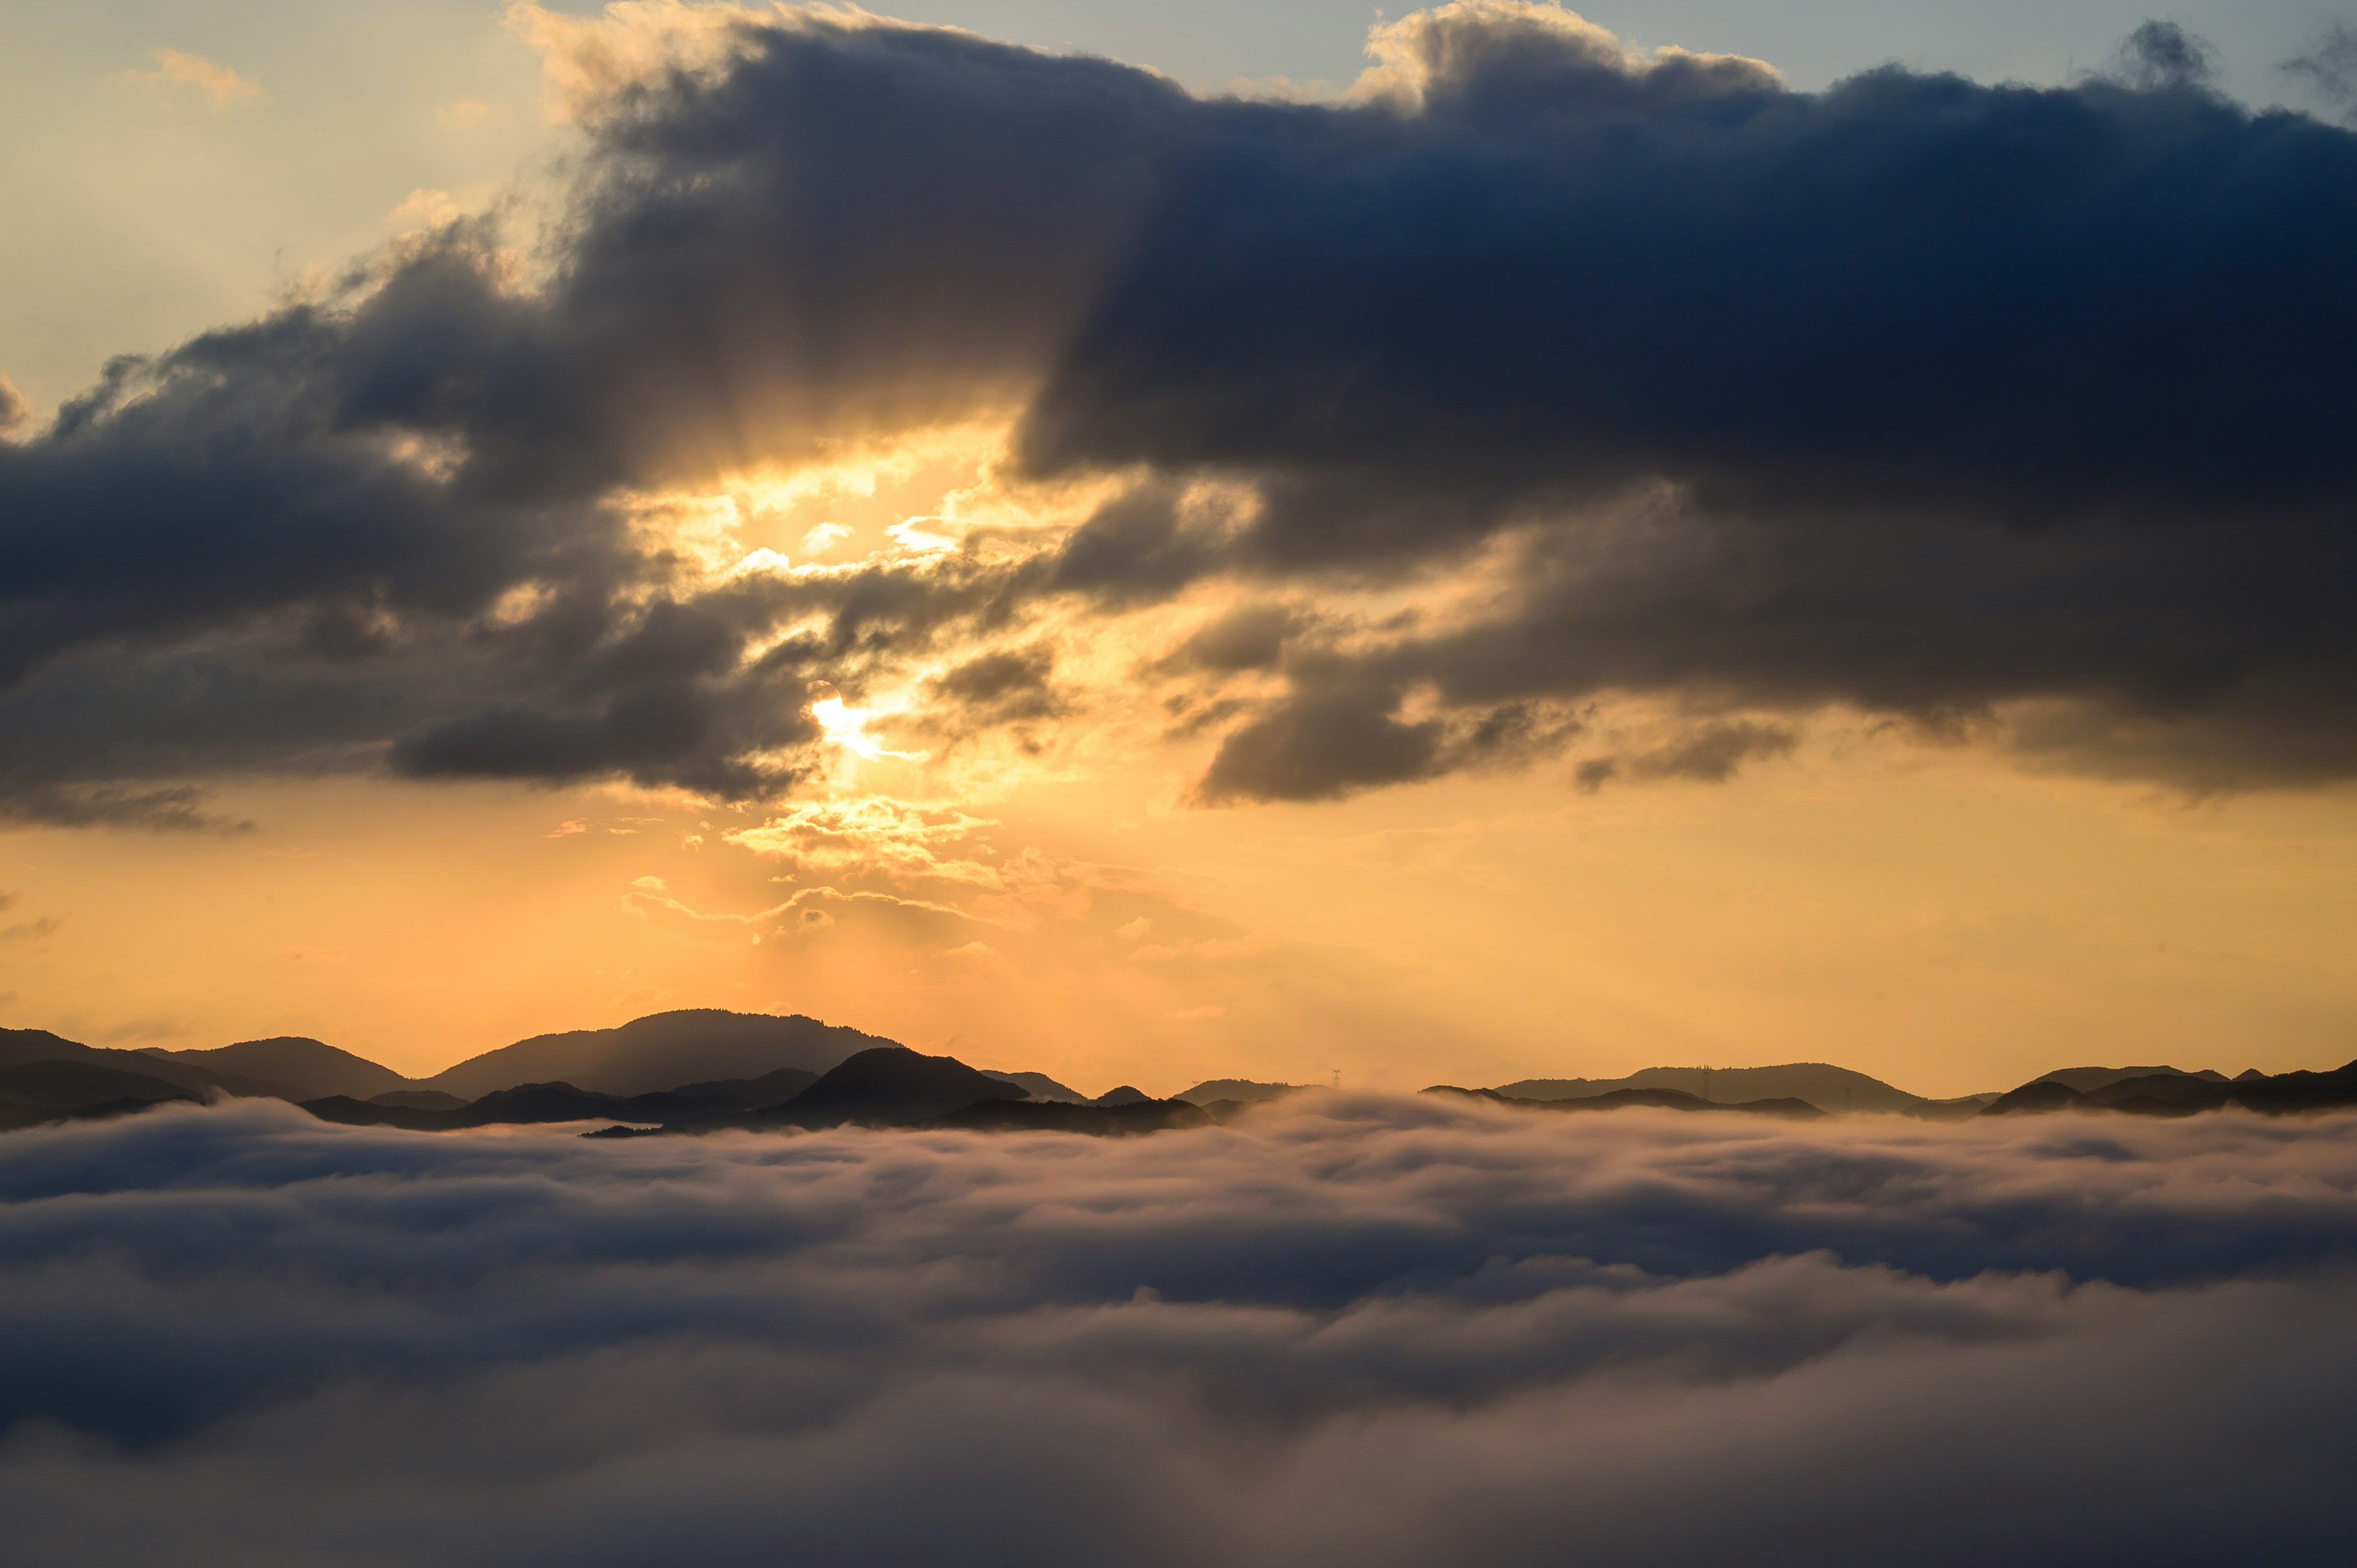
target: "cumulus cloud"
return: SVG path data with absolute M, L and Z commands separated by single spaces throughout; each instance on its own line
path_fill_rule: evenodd
M 551 1130 L 433 1136 L 324 1126 L 274 1103 L 183 1109 L 1 1139 L 1 1481 L 15 1562 L 735 1563 L 919 1563 L 998 1557 L 1035 1563 L 1511 1563 L 1554 1558 L 1575 1529 L 1583 1561 L 2338 1563 L 2351 1542 L 2338 1483 L 2357 1433 L 2345 1337 L 2357 1212 L 2357 1119 L 2023 1122 L 1948 1128 L 1867 1118 L 1797 1130 L 1639 1112 L 1571 1121 L 1455 1104 L 1314 1091 L 1222 1127 L 1135 1140 L 852 1132 L 592 1144 Z
M 2043 765 L 2227 789 L 2357 776 L 2357 630 L 2332 588 L 2357 564 L 2347 521 L 2357 135 L 2311 118 L 2250 112 L 2202 86 L 2203 47 L 2172 27 L 2140 28 L 2113 72 L 2052 90 L 1882 70 L 1807 94 L 1735 56 L 1633 51 L 1567 11 L 1511 0 L 1461 0 L 1378 27 L 1366 80 L 1323 102 L 1193 97 L 1157 73 L 843 12 L 627 5 L 592 19 L 515 7 L 585 142 L 554 249 L 527 265 L 484 219 L 406 239 L 321 297 L 113 369 L 39 435 L 0 447 L 0 731 L 11 736 L 0 794 L 178 787 L 226 772 L 382 767 L 414 779 L 630 779 L 743 801 L 806 787 L 825 766 L 803 701 L 813 681 L 914 693 L 913 727 L 1021 733 L 1078 707 L 1056 618 L 1148 611 L 1211 581 L 1256 604 L 1387 595 L 1385 615 L 1322 630 L 1261 610 L 1166 664 L 1192 733 L 1222 732 L 1198 800 L 1312 800 L 1553 754 L 1609 696 L 1756 717 L 1779 734 L 1828 706 L 1994 736 Z M 1011 431 L 993 482 L 1089 503 L 1037 526 L 917 531 L 856 564 L 719 572 L 677 521 L 726 479 L 952 426 Z M 1465 572 L 1491 574 L 1445 614 L 1418 600 Z M 2302 68 L 2330 89 L 2331 48 Z

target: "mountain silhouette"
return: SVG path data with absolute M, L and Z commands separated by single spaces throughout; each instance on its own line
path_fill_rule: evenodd
M 1734 1069 L 1654 1067 L 1618 1079 L 1530 1079 L 1498 1086 L 1498 1092 L 1517 1099 L 1545 1100 L 1590 1099 L 1624 1090 L 1670 1090 L 1709 1102 L 1736 1103 L 1783 1098 L 1800 1099 L 1824 1112 L 1907 1112 L 1927 1103 L 1925 1099 L 1859 1072 L 1825 1063 L 1792 1063 L 1775 1066 Z
M 687 1081 L 752 1079 L 785 1067 L 823 1074 L 858 1051 L 895 1043 L 801 1015 L 747 1015 L 714 1009 L 694 1009 L 651 1015 L 613 1028 L 539 1035 L 468 1059 L 416 1083 L 471 1101 L 494 1090 L 528 1083 L 563 1081 L 597 1093 L 630 1095 L 656 1091 Z
M 399 1109 L 438 1112 L 462 1110 L 468 1102 L 457 1096 L 434 1090 L 400 1090 L 367 1097 L 368 1102 L 376 1105 Z
M 276 1086 L 238 1074 L 140 1051 L 86 1046 L 40 1029 L 0 1029 L 0 1069 L 43 1060 L 81 1061 L 161 1079 L 201 1101 L 218 1092 L 244 1097 L 297 1098 Z
M 2069 1069 L 2035 1079 L 1996 1099 L 1984 1114 L 2020 1114 L 2063 1111 L 2104 1111 L 2133 1114 L 2180 1116 L 2233 1107 L 2275 1115 L 2357 1106 L 2357 1060 L 2330 1072 L 2295 1071 L 2271 1076 L 2250 1070 L 2230 1080 L 2215 1071 L 2188 1072 L 2173 1069 Z M 2096 1086 L 2083 1092 L 2062 1080 L 2067 1073 Z
M 1307 1086 L 1231 1079 L 1206 1080 L 1180 1092 L 1175 1097 L 1200 1106 L 1222 1101 L 1250 1104 L 1276 1099 L 1294 1092 Z
M 199 1101 L 203 1097 L 156 1076 L 91 1061 L 62 1058 L 41 1058 L 0 1068 L 0 1129 L 34 1125 L 68 1118 L 80 1119 L 139 1111 L 157 1102 Z
M 790 1101 L 818 1080 L 821 1074 L 797 1068 L 782 1068 L 750 1079 L 707 1080 L 678 1086 L 667 1092 L 690 1100 L 706 1101 L 727 1101 L 750 1109 L 763 1109 Z
M 1014 1072 L 983 1069 L 989 1076 L 1022 1087 L 1034 1101 L 1089 1103 L 1090 1098 L 1042 1073 L 1023 1071 Z
M 1207 1080 L 1166 1101 L 1125 1084 L 1092 1101 L 1044 1074 L 982 1069 L 807 1017 L 691 1009 L 646 1016 L 614 1028 L 537 1036 L 471 1058 L 421 1082 L 313 1038 L 282 1036 L 205 1050 L 121 1049 L 86 1046 L 42 1029 L 0 1029 L 0 1131 L 63 1118 L 121 1113 L 167 1101 L 250 1096 L 292 1100 L 327 1121 L 436 1132 L 494 1124 L 602 1120 L 673 1133 L 860 1125 L 1060 1130 L 1108 1133 L 1222 1122 L 1301 1086 L 1233 1079 Z M 1631 1106 L 1811 1118 L 1845 1110 L 1895 1112 L 1935 1120 L 2064 1111 L 2176 1116 L 2235 1108 L 2274 1115 L 2357 1105 L 2357 1061 L 2328 1072 L 2244 1073 L 2231 1079 L 2211 1069 L 2077 1067 L 2053 1070 L 2005 1093 L 1927 1101 L 1863 1074 L 1820 1062 L 1744 1069 L 1652 1068 L 1620 1079 L 1523 1079 L 1494 1090 L 1430 1089 L 1538 1111 L 1606 1111 Z
M 369 1097 L 414 1087 L 409 1079 L 377 1063 L 309 1037 L 280 1036 L 239 1042 L 211 1049 L 151 1050 L 142 1054 L 270 1085 L 284 1097 L 302 1101 L 328 1096 Z
M 542 1123 L 602 1119 L 683 1127 L 716 1125 L 783 1102 L 816 1080 L 816 1075 L 788 1068 L 757 1079 L 709 1080 L 633 1096 L 608 1095 L 562 1081 L 519 1085 L 490 1092 L 468 1103 L 432 1090 L 398 1091 L 365 1101 L 348 1096 L 329 1096 L 304 1102 L 304 1108 L 322 1119 L 353 1125 L 384 1125 L 416 1131 L 445 1131 L 495 1124 Z
M 2046 1079 L 2037 1079 L 2002 1094 L 1983 1111 L 1984 1115 L 2000 1115 L 2070 1109 L 2080 1104 L 2084 1097 L 2064 1084 Z
M 2357 1060 L 2329 1072 L 2293 1071 L 2254 1079 L 2238 1079 L 2222 1088 L 2222 1103 L 2274 1114 L 2312 1110 L 2333 1109 L 2357 1104 Z M 2125 1101 L 2116 1109 L 2130 1109 Z
M 2135 1101 L 2149 1101 L 2158 1103 L 2180 1101 L 2213 1103 L 2228 1086 L 2228 1080 L 2215 1072 L 2186 1073 L 2169 1069 L 2135 1076 L 2116 1078 L 2082 1094 L 2083 1102 L 2094 1106 L 2111 1106 Z
M 2138 1079 L 2168 1077 L 2192 1079 L 2218 1084 L 2228 1082 L 2224 1075 L 2211 1069 L 2200 1069 L 2190 1072 L 2171 1067 L 2145 1066 L 2122 1068 L 2088 1067 L 2059 1069 L 2043 1074 L 2036 1080 L 2060 1083 L 2083 1095 L 2100 1092 L 2121 1081 Z
M 448 1131 L 484 1125 L 603 1120 L 659 1126 L 671 1132 L 704 1132 L 726 1128 L 823 1127 L 850 1123 L 884 1126 L 930 1122 L 985 1101 L 1027 1101 L 1023 1088 L 946 1057 L 928 1057 L 895 1045 L 862 1050 L 822 1076 L 787 1068 L 752 1079 L 705 1080 L 634 1095 L 610 1095 L 562 1080 L 522 1084 L 490 1091 L 460 1107 L 434 1109 L 404 1103 L 414 1091 L 365 1101 L 345 1095 L 305 1101 L 305 1109 L 328 1122 L 421 1131 Z
M 828 1071 L 808 1089 L 789 1102 L 755 1114 L 755 1120 L 771 1124 L 813 1127 L 845 1124 L 900 1125 L 933 1121 L 985 1101 L 1028 1100 L 1022 1086 L 969 1067 L 952 1058 L 927 1056 L 897 1045 L 861 1050 Z
M 1774 1097 L 1738 1102 L 1708 1100 L 1675 1090 L 1662 1088 L 1627 1088 L 1597 1095 L 1543 1099 L 1511 1095 L 1497 1090 L 1466 1089 L 1449 1085 L 1437 1085 L 1426 1089 L 1422 1093 L 1457 1095 L 1531 1110 L 1563 1112 L 1598 1112 L 1641 1107 L 1695 1112 L 1735 1112 L 1781 1117 L 1793 1120 L 1820 1120 L 1830 1114 L 1809 1101 L 1794 1097 Z

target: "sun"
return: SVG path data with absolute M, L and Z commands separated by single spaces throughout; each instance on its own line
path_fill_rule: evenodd
M 886 754 L 881 745 L 865 733 L 864 725 L 872 711 L 848 708 L 839 696 L 823 698 L 813 703 L 810 710 L 813 717 L 819 723 L 827 738 L 863 757 L 874 759 Z
M 829 695 L 812 702 L 809 711 L 828 740 L 866 759 L 892 758 L 913 761 L 922 760 L 928 754 L 924 752 L 904 752 L 888 749 L 864 730 L 866 723 L 885 710 L 871 708 L 854 708 L 847 706 L 840 695 Z

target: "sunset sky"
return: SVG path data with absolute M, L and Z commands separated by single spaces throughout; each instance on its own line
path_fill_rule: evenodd
M 860 11 L 251 3 L 13 7 L 0 36 L 0 1022 L 105 1045 L 196 1047 L 298 1033 L 420 1073 L 524 1036 L 692 1005 L 809 1014 L 984 1065 L 1164 1093 L 1216 1075 L 1385 1087 L 1830 1059 L 1930 1095 L 1986 1090 L 2078 1061 L 2287 1070 L 2357 1055 L 2356 295 L 2357 43 L 2327 4 L 2151 5 L 1691 0 L 1566 10 L 1481 0 L 1407 15 L 1339 4 L 964 3 Z

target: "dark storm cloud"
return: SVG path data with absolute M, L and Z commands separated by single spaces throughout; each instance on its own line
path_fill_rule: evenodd
M 954 662 L 1052 596 L 1117 613 L 1224 575 L 1283 590 L 1415 584 L 1504 546 L 1523 567 L 1480 618 L 1270 653 L 1287 690 L 1243 711 L 1200 797 L 1313 799 L 1546 751 L 1594 696 L 1634 693 L 1763 725 L 1841 703 L 1956 733 L 2008 703 L 2038 707 L 2006 736 L 2051 765 L 2225 789 L 2357 774 L 2357 609 L 2352 609 L 2357 135 L 2302 116 L 2253 113 L 2207 90 L 2205 47 L 2165 24 L 2139 29 L 2110 74 L 2051 91 L 1884 70 L 1798 94 L 1752 61 L 1674 53 L 1638 59 L 1566 12 L 1466 0 L 1378 30 L 1382 64 L 1350 101 L 1310 104 L 1197 99 L 1151 72 L 824 13 L 739 19 L 717 63 L 662 73 L 591 106 L 578 186 L 531 284 L 476 225 L 371 263 L 343 293 L 115 370 L 46 431 L 0 455 L 0 726 L 113 659 L 153 686 L 238 649 L 258 684 L 225 704 L 224 748 L 155 748 L 106 712 L 4 782 L 11 797 L 380 759 L 417 777 L 630 778 L 739 796 L 791 786 L 809 681 L 856 691 L 923 658 Z M 1024 474 L 1135 479 L 1051 554 L 1028 562 L 897 563 L 814 582 L 689 588 L 619 521 L 626 495 L 931 423 L 1016 416 Z M 279 683 L 372 693 L 310 731 L 270 718 Z M 2339 80 L 2330 42 L 2301 67 L 2327 92 Z
M 2338 1482 L 2357 1435 L 2345 1336 L 2357 1227 L 2357 1121 L 2211 1117 L 2126 1127 L 2065 1117 L 1953 1128 L 1873 1119 L 1769 1129 L 1640 1111 L 1571 1122 L 1457 1103 L 1317 1094 L 1219 1128 L 1132 1141 L 855 1133 L 587 1144 L 562 1131 L 432 1136 L 327 1127 L 282 1106 L 242 1102 L 0 1138 L 0 1489 L 14 1562 L 608 1563 L 842 1563 L 1508 1564 L 1555 1558 L 1574 1519 L 1583 1562 L 2339 1562 L 2352 1542 Z
M 2357 318 L 2330 285 L 2357 254 L 2343 198 L 2357 176 L 2357 139 L 2308 119 L 2248 113 L 2154 65 L 2148 91 L 2097 80 L 2070 90 L 2001 88 L 1883 70 L 1816 95 L 1784 92 L 1758 70 L 1629 62 L 1544 9 L 1479 3 L 1397 42 L 1416 108 L 1203 105 L 1198 141 L 1113 287 L 1030 412 L 1028 449 L 1038 465 L 1131 463 L 1268 472 L 1278 498 L 1252 542 L 1266 560 L 1297 564 L 1435 546 L 1447 526 L 1479 527 L 1510 506 L 1668 478 L 1715 513 L 1957 518 L 2028 527 L 2103 518 L 2278 522 L 2336 516 L 2352 470 L 2342 377 Z M 2149 65 L 2169 39 L 2150 35 L 2131 54 Z
M 1148 463 L 1167 471 L 1252 475 L 1266 504 L 1225 564 L 1247 574 L 1406 568 L 1500 529 L 1566 519 L 1500 615 L 1440 644 L 1415 639 L 1366 661 L 1354 685 L 1435 686 L 1446 700 L 1700 693 L 1801 710 L 1840 702 L 1934 724 L 2040 698 L 2074 709 L 2065 765 L 2225 788 L 2349 776 L 2357 649 L 2351 601 L 2352 358 L 2357 314 L 2335 282 L 2357 263 L 2357 139 L 2308 119 L 2253 114 L 2201 90 L 2202 46 L 2155 26 L 2123 50 L 2123 75 L 2067 90 L 1992 89 L 1888 70 L 1807 96 L 1729 70 L 1644 94 L 1653 75 L 1598 51 L 1416 47 L 1420 113 L 1240 109 L 1219 128 L 1030 413 L 1028 451 L 1038 465 Z M 1383 729 L 1355 784 L 1422 775 L 1411 739 Z M 1523 39 L 1561 24 L 1491 5 L 1459 9 L 1455 25 Z M 1261 722 L 1250 743 L 1311 722 L 1338 699 L 1313 686 Z M 1652 527 L 1598 526 L 1607 504 L 1656 514 Z
M 430 477 L 395 453 L 388 431 L 341 423 L 334 408 L 350 333 L 346 325 L 306 308 L 254 327 L 205 336 L 156 361 L 119 360 L 98 389 L 61 409 L 54 426 L 37 440 L 0 450 L 0 681 L 13 685 L 63 650 L 103 639 L 155 643 L 292 607 L 359 619 L 380 614 L 468 615 L 530 572 L 571 570 L 570 555 L 597 547 Z

